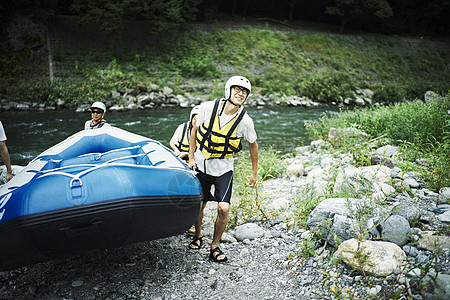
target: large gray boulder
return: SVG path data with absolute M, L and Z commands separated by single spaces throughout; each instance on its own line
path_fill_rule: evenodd
M 395 163 L 391 158 L 375 155 L 371 157 L 371 165 L 383 165 L 388 167 L 392 169 L 395 167 Z
M 425 268 L 414 268 L 407 273 L 407 275 L 414 278 L 421 278 L 421 284 L 423 285 L 422 292 L 422 296 L 424 296 L 424 299 L 438 300 L 443 299 L 450 299 L 450 274 L 438 273 L 434 269 L 430 269 L 425 273 Z
M 375 155 L 380 156 L 387 157 L 391 157 L 398 151 L 399 147 L 394 146 L 390 145 L 387 145 L 379 148 L 375 151 Z
M 447 210 L 447 211 L 441 214 L 437 217 L 439 221 L 441 221 L 443 223 L 450 224 L 450 210 Z
M 334 185 L 333 193 L 342 194 L 366 196 L 367 195 L 375 199 L 384 198 L 392 194 L 395 190 L 389 183 L 391 179 L 391 169 L 385 166 L 377 165 L 362 167 L 358 168 L 351 166 L 346 167 L 343 172 L 338 174 Z
M 420 219 L 421 214 L 419 210 L 416 206 L 410 199 L 401 202 L 393 206 L 392 213 L 393 214 L 401 216 L 407 220 L 410 224 Z
M 391 215 L 388 219 L 381 223 L 381 231 L 382 239 L 386 241 L 392 242 L 399 246 L 403 246 L 409 241 L 411 233 L 411 229 L 408 221 L 404 217 L 397 215 Z
M 322 238 L 332 245 L 337 246 L 343 241 L 353 237 L 362 235 L 365 237 L 376 236 L 380 235 L 375 228 L 379 225 L 378 217 L 381 212 L 374 210 L 371 214 L 361 215 L 357 211 L 366 207 L 372 207 L 373 203 L 367 199 L 343 198 L 330 198 L 322 201 L 309 215 L 306 225 L 308 229 L 319 234 Z M 360 221 L 359 223 L 356 214 L 360 215 Z
M 442 235 L 438 235 L 438 233 L 431 231 L 421 231 L 420 236 L 417 247 L 420 249 L 427 250 L 433 252 L 446 249 L 450 250 L 450 237 L 448 236 Z
M 259 238 L 263 237 L 265 233 L 263 228 L 258 225 L 254 223 L 247 223 L 236 227 L 235 232 L 235 237 L 238 241 L 242 241 L 246 239 L 253 240 L 251 239 Z

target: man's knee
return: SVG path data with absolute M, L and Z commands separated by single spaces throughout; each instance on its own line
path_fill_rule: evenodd
M 229 213 L 229 207 L 230 207 L 229 203 L 224 202 L 220 202 L 219 204 L 218 202 L 218 213 L 220 216 L 227 217 Z

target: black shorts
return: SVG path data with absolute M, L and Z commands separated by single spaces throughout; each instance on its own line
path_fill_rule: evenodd
M 220 176 L 212 176 L 199 171 L 198 170 L 197 176 L 202 186 L 204 197 L 203 203 L 206 203 L 208 201 L 225 202 L 230 203 L 232 191 L 233 171 L 230 171 Z M 211 193 L 211 188 L 214 184 L 214 197 Z

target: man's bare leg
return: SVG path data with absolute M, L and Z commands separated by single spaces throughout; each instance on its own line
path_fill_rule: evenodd
M 202 229 L 201 229 L 203 217 L 204 215 L 204 208 L 206 207 L 206 203 L 205 202 L 202 206 L 201 211 L 200 211 L 197 219 L 194 225 L 195 225 L 195 231 L 194 240 L 189 244 L 189 248 L 192 249 L 199 249 L 201 246 L 201 240 L 198 238 L 202 238 Z
M 213 239 L 211 245 L 211 250 L 212 250 L 218 247 L 223 233 L 224 232 L 228 222 L 229 216 L 229 210 L 230 204 L 225 202 L 219 202 L 218 205 L 218 211 L 217 216 L 214 227 L 214 232 Z M 219 255 L 220 256 L 216 257 L 217 260 L 221 260 L 226 257 L 224 256 L 226 255 Z

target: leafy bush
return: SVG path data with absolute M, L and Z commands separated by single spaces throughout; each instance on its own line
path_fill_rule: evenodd
M 281 163 L 281 158 L 280 153 L 276 151 L 271 147 L 267 148 L 269 149 L 259 150 L 258 169 L 258 181 L 262 181 L 267 179 L 276 178 L 281 176 L 284 169 L 283 165 Z M 236 163 L 235 170 L 234 179 L 239 186 L 248 184 L 248 179 L 250 176 L 252 168 L 251 167 L 251 163 L 250 154 L 247 152 L 240 152 Z
M 393 103 L 403 101 L 406 96 L 406 92 L 404 88 L 401 84 L 393 82 L 395 83 L 376 83 L 373 87 L 373 93 L 374 91 L 373 100 L 378 102 L 385 103 Z
M 385 134 L 389 138 L 395 141 L 406 141 L 417 144 L 423 145 L 437 141 L 442 142 L 444 138 L 444 127 L 442 126 L 449 118 L 446 110 L 450 109 L 448 97 L 441 101 L 436 101 L 425 103 L 421 101 L 403 102 L 388 106 L 365 108 L 357 108 L 351 111 L 343 111 L 338 115 L 326 116 L 321 120 L 321 124 L 312 124 L 308 126 L 309 133 L 318 128 L 312 129 L 312 127 L 320 127 L 321 134 L 326 134 L 331 127 L 356 127 L 375 137 Z
M 346 73 L 333 70 L 324 70 L 316 73 L 306 73 L 301 76 L 299 82 L 301 95 L 303 94 L 323 102 L 334 101 L 337 99 L 355 96 L 353 92 L 356 88 L 355 83 L 352 77 Z
M 215 63 L 208 57 L 187 57 L 182 60 L 179 65 L 181 71 L 181 75 L 186 78 L 195 77 L 199 77 L 204 79 L 207 78 L 217 78 L 220 76 L 220 72 L 217 67 Z
M 292 83 L 296 81 L 296 76 L 293 71 L 289 66 L 285 66 L 273 65 L 264 73 L 262 80 L 257 81 L 263 86 L 261 91 L 263 95 L 278 94 L 293 95 L 297 93 L 296 88 Z
M 24 80 L 5 86 L 5 90 L 8 95 L 13 95 L 12 99 L 16 101 L 30 102 L 37 103 L 46 103 L 49 98 L 52 94 L 52 89 L 50 81 L 48 78 L 40 78 L 42 79 L 32 81 Z
M 293 208 L 293 224 L 291 224 L 300 228 L 305 228 L 309 216 L 314 209 L 323 199 L 323 197 L 317 196 L 313 192 L 314 190 L 312 186 L 309 190 L 307 190 L 294 199 Z

